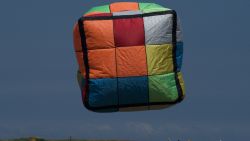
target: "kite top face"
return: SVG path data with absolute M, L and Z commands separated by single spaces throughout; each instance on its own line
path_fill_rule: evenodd
M 176 12 L 167 8 L 151 3 L 121 2 L 93 8 L 82 17 L 79 20 L 74 29 L 74 43 L 78 64 L 79 64 L 78 79 L 82 93 L 83 102 L 86 108 L 92 111 L 99 112 L 106 112 L 129 111 L 162 109 L 174 105 L 180 102 L 184 99 L 184 93 L 185 89 L 181 71 L 183 48 L 182 34 Z

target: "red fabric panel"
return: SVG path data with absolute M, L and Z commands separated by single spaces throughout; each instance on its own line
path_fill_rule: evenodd
M 145 38 L 144 25 L 143 18 L 140 17 L 138 18 L 117 19 L 114 19 L 114 35 L 115 43 L 116 47 L 122 47 L 127 46 L 125 47 L 132 46 L 141 46 L 145 45 Z

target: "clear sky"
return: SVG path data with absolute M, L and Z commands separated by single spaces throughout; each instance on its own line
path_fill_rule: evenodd
M 151 1 L 176 10 L 181 18 L 184 35 L 185 46 L 183 71 L 187 90 L 187 97 L 184 102 L 169 109 L 156 111 L 125 113 L 99 114 L 87 111 L 82 104 L 80 92 L 76 79 L 77 66 L 72 41 L 72 31 L 74 23 L 79 17 L 91 7 L 116 1 L 84 0 L 0 0 L 0 128 L 0 138 L 11 138 L 29 136 L 38 136 L 46 138 L 67 138 L 71 135 L 75 138 L 108 139 L 130 139 L 138 141 L 162 141 L 170 137 L 175 138 L 208 141 L 215 141 L 222 139 L 226 141 L 249 140 L 250 136 L 250 91 L 250 17 L 249 12 L 250 0 L 209 0 L 205 1 L 199 0 L 159 0 Z

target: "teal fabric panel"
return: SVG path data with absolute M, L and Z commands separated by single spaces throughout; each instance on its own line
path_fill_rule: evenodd
M 118 105 L 117 85 L 117 79 L 115 78 L 105 78 L 101 79 L 90 79 L 89 82 L 89 98 L 88 96 L 89 104 L 90 106 L 95 108 L 96 107 L 111 106 Z
M 119 104 L 123 105 L 130 104 L 148 104 L 149 100 L 148 99 L 148 80 L 147 76 L 144 76 L 140 77 L 132 77 L 122 78 L 118 78 L 118 84 L 119 100 Z
M 177 71 L 181 71 L 181 69 L 183 61 L 183 49 L 184 51 L 183 46 L 183 42 L 177 42 L 176 51 L 176 59 L 177 67 Z

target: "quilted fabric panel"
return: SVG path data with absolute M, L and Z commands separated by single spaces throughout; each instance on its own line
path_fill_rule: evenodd
M 181 87 L 181 88 L 183 95 L 182 100 L 185 96 L 185 93 L 186 89 L 185 88 L 183 76 L 181 72 L 179 72 L 177 73 L 178 77 Z
M 173 102 L 177 100 L 178 98 L 178 92 L 176 87 L 175 74 L 173 73 L 167 73 L 169 74 L 159 75 L 149 76 L 149 94 L 150 102 Z
M 146 54 L 146 50 L 145 46 L 134 46 L 132 47 L 123 47 L 117 48 L 116 52 L 117 62 L 117 71 L 118 77 L 122 77 L 139 76 L 146 76 L 147 74 L 147 69 Z
M 176 51 L 176 57 L 177 71 L 180 71 L 182 66 L 183 56 L 183 42 L 177 42 Z
M 148 80 L 147 76 L 142 76 L 144 77 L 134 77 L 118 78 L 118 85 L 119 103 L 121 105 L 138 104 L 142 104 L 147 105 L 148 103 Z
M 113 27 L 113 21 L 111 20 L 103 20 L 99 21 L 85 21 L 84 24 L 85 33 L 86 37 L 87 47 L 89 50 L 98 49 L 102 49 L 115 48 L 114 40 Z
M 177 42 L 182 42 L 183 40 L 183 34 L 181 29 L 181 25 L 179 17 L 177 20 Z
M 156 16 L 144 17 L 144 24 L 145 30 L 146 44 L 149 45 L 165 44 L 172 43 L 172 30 L 173 26 L 172 15 L 170 14 L 166 15 L 160 15 Z
M 116 78 L 105 78 L 103 79 L 90 79 L 89 82 L 89 95 L 88 99 L 89 103 L 90 106 L 96 108 L 104 106 L 107 106 L 118 105 L 118 101 L 117 88 L 117 83 Z
M 146 46 L 147 54 L 147 61 L 148 71 L 148 75 L 153 75 L 164 74 L 168 73 L 173 72 L 174 68 L 173 63 L 173 55 L 172 57 L 173 48 L 172 44 L 164 44 L 162 45 L 148 45 Z
M 112 3 L 110 6 L 110 8 L 111 12 L 115 12 L 126 11 L 134 11 L 139 10 L 139 6 L 137 2 L 118 2 L 116 3 Z
M 99 49 L 97 50 L 89 50 L 88 53 L 88 57 L 90 73 L 90 78 L 112 78 L 117 77 L 116 68 L 116 66 L 115 49 Z
M 86 14 L 94 12 L 108 13 L 110 13 L 110 10 L 109 5 L 102 5 L 104 6 L 99 6 L 91 8 Z
M 145 35 L 144 31 L 143 18 L 138 17 L 138 18 L 117 19 L 114 19 L 114 30 L 115 46 L 118 47 L 137 46 L 141 46 L 145 44 Z
M 165 8 L 157 4 L 153 3 L 139 3 L 140 10 L 144 13 L 157 12 L 162 11 L 166 11 L 171 9 Z

